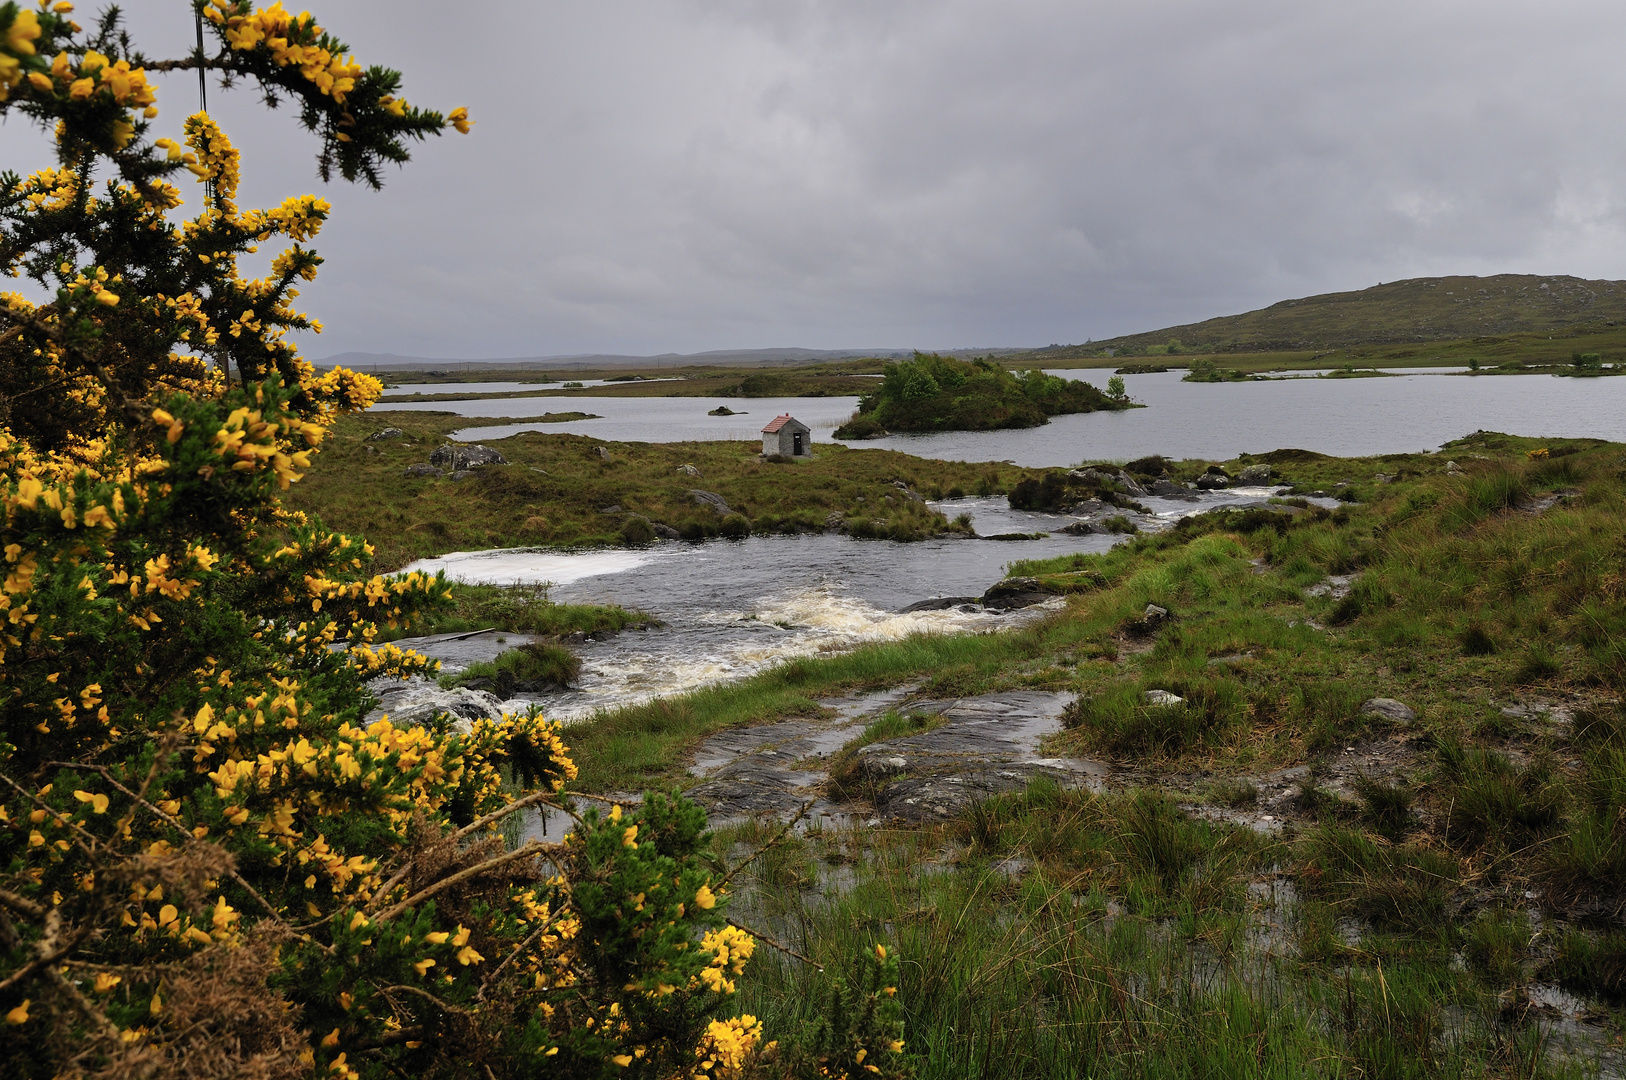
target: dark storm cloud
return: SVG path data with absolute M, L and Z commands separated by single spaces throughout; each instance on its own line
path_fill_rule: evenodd
M 1539 272 L 1624 277 L 1621 108 L 1626 15 L 1611 3 L 1313 2 L 843 2 L 495 3 L 479 5 L 337 0 L 316 13 L 367 61 L 402 67 L 414 103 L 469 107 L 479 126 L 426 144 L 380 195 L 329 185 L 335 215 L 319 245 L 329 264 L 302 300 L 330 329 L 305 347 L 317 356 L 349 349 L 463 357 L 750 347 L 949 346 L 1070 342 L 1237 311 L 1285 298 L 1428 273 Z M 245 150 L 245 204 L 313 189 L 311 145 L 286 118 L 264 117 L 248 93 L 214 93 L 217 113 Z M 192 26 L 180 0 L 126 4 L 135 31 L 155 52 L 183 50 Z M 195 104 L 195 82 L 172 76 L 163 85 L 164 121 L 176 123 Z M 0 137 L 7 167 L 26 167 L 39 145 L 13 120 Z

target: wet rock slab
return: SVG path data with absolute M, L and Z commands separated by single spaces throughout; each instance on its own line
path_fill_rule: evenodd
M 1061 714 L 1074 695 L 1031 691 L 1009 691 L 946 702 L 914 702 L 912 711 L 935 713 L 945 722 L 941 727 L 901 738 L 872 744 L 860 751 L 866 775 L 875 780 L 874 806 L 878 817 L 916 821 L 954 817 L 976 800 L 1026 786 L 1033 779 L 1045 775 L 1067 785 L 1101 787 L 1110 771 L 1103 763 L 1079 758 L 1047 758 L 1040 755 L 1039 743 L 1043 736 L 1062 730 Z
M 877 695 L 824 701 L 825 717 L 795 719 L 719 733 L 702 746 L 690 771 L 705 779 L 688 793 L 708 808 L 715 820 L 765 815 L 786 818 L 811 800 L 816 814 L 883 820 L 924 821 L 951 817 L 981 798 L 1026 786 L 1034 777 L 1047 776 L 1065 784 L 1101 787 L 1110 771 L 1104 764 L 1082 759 L 1041 757 L 1038 747 L 1043 736 L 1061 729 L 1061 712 L 1072 699 L 1070 694 L 1012 690 L 950 701 L 910 700 L 908 688 Z M 842 802 L 826 795 L 827 760 L 861 733 L 870 720 L 894 706 L 939 717 L 940 727 L 866 746 L 859 753 L 857 769 L 870 798 Z

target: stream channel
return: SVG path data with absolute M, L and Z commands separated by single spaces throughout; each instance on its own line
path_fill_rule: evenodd
M 445 572 L 456 581 L 502 585 L 549 583 L 551 599 L 564 603 L 618 604 L 656 616 L 664 625 L 576 644 L 583 665 L 579 684 L 572 690 L 514 700 L 511 709 L 535 700 L 553 719 L 580 720 L 593 712 L 748 676 L 792 657 L 835 654 L 869 642 L 896 640 L 914 633 L 988 632 L 1033 619 L 1045 606 L 1007 613 L 981 609 L 902 612 L 898 609 L 934 597 L 979 596 L 1016 560 L 1105 550 L 1122 537 L 1099 534 L 1076 536 L 1056 531 L 1078 519 L 1067 515 L 1010 510 L 1003 496 L 932 503 L 950 517 L 968 513 L 978 534 L 1051 532 L 1048 537 L 1020 542 L 945 537 L 912 543 L 852 539 L 840 534 L 764 536 L 701 543 L 661 542 L 644 549 L 572 553 L 519 549 L 458 553 L 414 563 L 408 569 Z M 448 674 L 522 643 L 523 636 L 491 634 L 459 638 L 411 638 L 398 643 L 440 660 Z M 1155 513 L 1142 527 L 1166 527 L 1186 514 L 1219 506 L 1260 503 L 1275 489 L 1240 488 L 1198 494 L 1195 502 L 1145 496 L 1140 501 Z

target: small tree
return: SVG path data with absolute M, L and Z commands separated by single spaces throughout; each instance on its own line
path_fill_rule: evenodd
M 1107 385 L 1107 394 L 1115 400 L 1123 400 L 1127 397 L 1125 381 L 1122 376 L 1115 374 L 1109 378 Z
M 237 207 L 239 156 L 215 121 L 200 111 L 160 138 L 150 70 L 198 69 L 256 82 L 268 98 L 291 97 L 319 142 L 318 171 L 378 186 L 383 164 L 408 160 L 407 141 L 470 125 L 462 108 L 443 115 L 406 104 L 396 71 L 362 66 L 309 15 L 221 0 L 197 1 L 214 41 L 187 58 L 154 63 L 135 50 L 112 10 L 87 35 L 65 1 L 39 10 L 0 3 L 0 115 L 20 114 L 56 134 L 57 162 L 28 176 L 0 175 L 0 265 L 39 294 L 0 293 L 0 574 L 0 1071 L 19 1076 L 489 1077 L 730 1075 L 761 1068 L 804 1069 L 800 1058 L 767 1054 L 755 1019 L 722 1015 L 756 941 L 724 918 L 725 886 L 703 860 L 705 815 L 686 800 L 650 795 L 638 808 L 580 811 L 565 796 L 575 770 L 559 727 L 534 714 L 406 727 L 369 719 L 371 678 L 431 672 L 424 658 L 376 642 L 378 623 L 399 627 L 450 599 L 439 575 L 367 576 L 370 547 L 284 509 L 278 496 L 309 467 L 336 414 L 367 407 L 380 392 L 376 380 L 341 369 L 317 373 L 285 336 L 318 325 L 291 305 L 322 262 L 306 245 L 327 219 L 327 203 L 307 194 L 264 210 Z M 895 1000 L 877 990 L 861 1027 L 846 1026 L 858 1060 L 895 1076 L 902 1067 Z M 509 816 L 545 804 L 577 822 L 567 838 L 506 846 L 500 827 Z M 262 278 L 245 277 L 239 263 L 276 238 L 286 243 Z M 188 175 L 203 186 L 191 218 L 178 217 Z M 894 986 L 895 964 L 876 956 L 874 972 Z

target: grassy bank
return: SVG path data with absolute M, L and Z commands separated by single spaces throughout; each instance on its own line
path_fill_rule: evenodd
M 693 539 L 727 535 L 838 530 L 860 538 L 916 539 L 962 528 L 926 506 L 921 499 L 1005 491 L 1029 473 L 1014 466 L 933 461 L 889 451 L 818 444 L 810 461 L 764 461 L 758 444 L 714 442 L 676 443 L 608 443 L 583 436 L 535 432 L 490 442 L 511 464 L 478 470 L 469 480 L 404 476 L 407 465 L 425 462 L 451 431 L 471 426 L 468 418 L 425 412 L 393 412 L 342 419 L 309 473 L 290 491 L 286 501 L 338 528 L 366 535 L 377 549 L 377 565 L 384 570 L 448 551 L 531 545 L 557 548 L 633 545 L 651 540 L 648 523 L 663 524 Z M 721 514 L 691 494 L 695 489 L 720 495 L 731 512 Z M 366 436 L 388 425 L 403 429 L 405 437 L 369 442 Z
M 789 1023 L 854 953 L 880 940 L 902 951 L 908 1034 L 926 1076 L 1583 1076 L 1626 1032 L 1626 620 L 1626 447 L 1585 440 L 1533 441 L 1481 432 L 1436 454 L 1354 460 L 1287 454 L 1278 462 L 1301 487 L 1348 490 L 1355 500 L 1330 509 L 1290 504 L 1197 516 L 1170 533 L 1133 539 L 1107 553 L 1012 565 L 1069 597 L 1066 609 L 1025 630 L 977 638 L 924 637 L 786 665 L 744 682 L 603 716 L 570 729 L 587 785 L 620 791 L 682 779 L 685 757 L 710 730 L 814 711 L 831 692 L 920 682 L 922 697 L 956 697 L 1007 686 L 1073 690 L 1079 696 L 1045 753 L 1094 757 L 1117 768 L 1107 795 L 1037 786 L 980 804 L 945 826 L 817 831 L 784 843 L 755 863 L 741 892 L 749 917 L 828 970 L 766 955 L 741 989 L 756 1012 Z M 1555 986 L 1585 997 L 1586 1022 L 1566 1021 L 1548 1005 Z M 721 835 L 722 848 L 765 835 L 750 825 Z M 1397 699 L 1408 711 L 1362 709 L 1374 698 Z M 1178 703 L 1149 703 L 1148 690 L 1172 691 Z M 907 701 L 882 726 L 910 724 Z M 1171 614 L 1148 621 L 1149 603 Z

